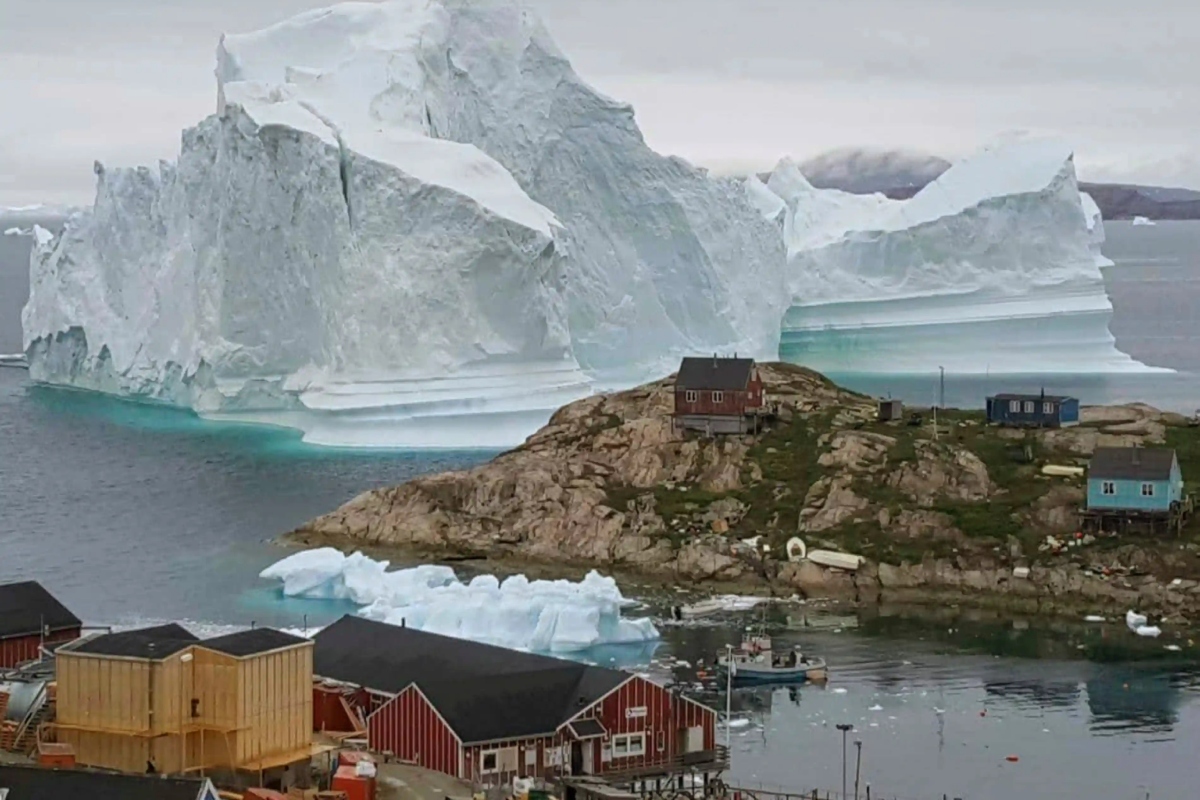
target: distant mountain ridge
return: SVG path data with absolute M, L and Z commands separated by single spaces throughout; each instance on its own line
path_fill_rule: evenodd
M 856 194 L 881 193 L 894 199 L 908 199 L 950 167 L 950 162 L 932 155 L 905 150 L 875 150 L 860 148 L 840 148 L 809 159 L 800 165 L 801 172 L 816 188 L 832 188 Z M 1080 182 L 1080 189 L 1091 195 L 1098 205 L 1105 220 L 1130 219 L 1141 216 L 1156 220 L 1200 220 L 1200 191 L 1190 189 L 1129 184 L 1113 184 Z

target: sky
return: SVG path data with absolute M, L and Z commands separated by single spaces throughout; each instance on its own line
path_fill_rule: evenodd
M 784 154 L 803 159 L 837 147 L 903 148 L 954 158 L 1014 129 L 1063 137 L 1073 143 L 1082 180 L 1141 182 L 1200 188 L 1200 4 L 1173 0 L 566 0 L 527 0 L 541 15 L 579 74 L 608 95 L 631 103 L 650 146 L 728 174 L 769 168 Z M 214 49 L 222 31 L 243 33 L 328 2 L 309 0 L 0 0 L 0 205 L 91 202 L 96 159 L 110 166 L 151 164 L 177 155 L 181 131 L 215 110 Z

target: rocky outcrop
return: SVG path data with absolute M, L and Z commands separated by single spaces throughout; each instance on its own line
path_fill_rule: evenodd
M 752 584 L 771 591 L 851 598 L 870 603 L 890 594 L 992 596 L 1036 604 L 1059 603 L 1066 597 L 1123 604 L 1131 592 L 1151 591 L 1129 575 L 1200 580 L 1200 557 L 1147 550 L 1119 550 L 1105 564 L 1088 564 L 1089 553 L 1112 554 L 1112 543 L 1071 537 L 1084 493 L 1080 479 L 1042 476 L 1041 463 L 1078 463 L 1096 447 L 1114 440 L 1152 444 L 1164 441 L 1169 429 L 1186 421 L 1141 405 L 1085 409 L 1081 426 L 1067 430 L 1029 431 L 990 428 L 966 411 L 947 415 L 936 435 L 930 428 L 874 422 L 874 403 L 798 366 L 760 365 L 771 412 L 756 435 L 709 438 L 674 427 L 672 379 L 567 405 L 521 446 L 473 469 L 418 478 L 405 484 L 367 492 L 289 535 L 296 542 L 394 546 L 433 552 L 630 569 L 669 580 Z M 869 562 L 855 574 L 779 559 L 788 538 L 799 535 L 811 546 L 860 552 Z M 1177 584 L 1153 596 L 1168 604 L 1181 595 Z M 1016 566 L 1031 568 L 1029 578 L 1013 578 Z

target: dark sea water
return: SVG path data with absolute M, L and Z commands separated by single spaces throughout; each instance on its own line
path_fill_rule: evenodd
M 842 738 L 834 726 L 850 722 L 849 771 L 853 781 L 855 738 L 862 741 L 862 777 L 876 797 L 918 798 L 1135 800 L 1200 797 L 1197 746 L 1200 741 L 1200 684 L 1196 646 L 1170 625 L 1161 641 L 1141 641 L 1118 624 L 1061 626 L 1044 620 L 977 619 L 946 608 L 939 614 L 831 618 L 815 611 L 811 619 L 826 626 L 795 633 L 774 620 L 784 642 L 795 636 L 835 665 L 830 686 L 736 691 L 730 701 L 740 725 L 732 730 L 733 783 L 800 789 L 838 789 L 841 779 Z M 204 423 L 189 414 L 30 385 L 23 371 L 0 368 L 0 581 L 38 578 L 90 622 L 122 625 L 181 619 L 204 631 L 249 624 L 320 625 L 350 609 L 341 603 L 288 600 L 255 578 L 259 570 L 283 554 L 267 540 L 365 490 L 427 472 L 468 466 L 489 456 L 481 452 L 367 453 L 310 449 L 287 431 Z M 1113 222 L 1106 252 L 1118 263 L 1105 274 L 1116 311 L 1112 327 L 1119 346 L 1142 361 L 1186 371 L 1158 382 L 1093 381 L 1111 395 L 1189 410 L 1199 405 L 1191 372 L 1200 370 L 1200 224 L 1168 223 L 1142 229 Z M 660 648 L 608 649 L 593 659 L 635 667 L 693 685 L 703 698 L 721 707 L 726 698 L 695 666 L 739 635 L 735 623 L 706 627 L 666 627 Z M 0 236 L 0 353 L 20 350 L 19 310 L 27 291 L 26 242 Z

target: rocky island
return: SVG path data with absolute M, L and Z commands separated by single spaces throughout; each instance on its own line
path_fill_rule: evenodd
M 1183 617 L 1200 610 L 1200 535 L 1191 524 L 1179 535 L 1081 535 L 1076 514 L 1086 495 L 1082 476 L 1045 476 L 1044 465 L 1084 466 L 1096 446 L 1161 445 L 1175 448 L 1186 479 L 1200 476 L 1200 430 L 1183 417 L 1140 405 L 1084 408 L 1076 428 L 1028 430 L 988 426 L 981 411 L 939 410 L 937 419 L 878 421 L 876 400 L 844 389 L 814 371 L 779 363 L 758 367 L 775 414 L 758 434 L 711 437 L 676 429 L 672 421 L 674 378 L 570 403 L 522 445 L 476 468 L 422 477 L 396 487 L 369 491 L 284 537 L 290 543 L 401 548 L 442 556 L 500 558 L 636 572 L 672 583 L 733 584 L 759 591 L 872 602 L 884 600 L 996 605 L 1027 611 L 1123 610 L 1129 607 Z M 786 544 L 794 536 L 809 546 L 860 554 L 867 560 L 855 573 L 786 559 Z

